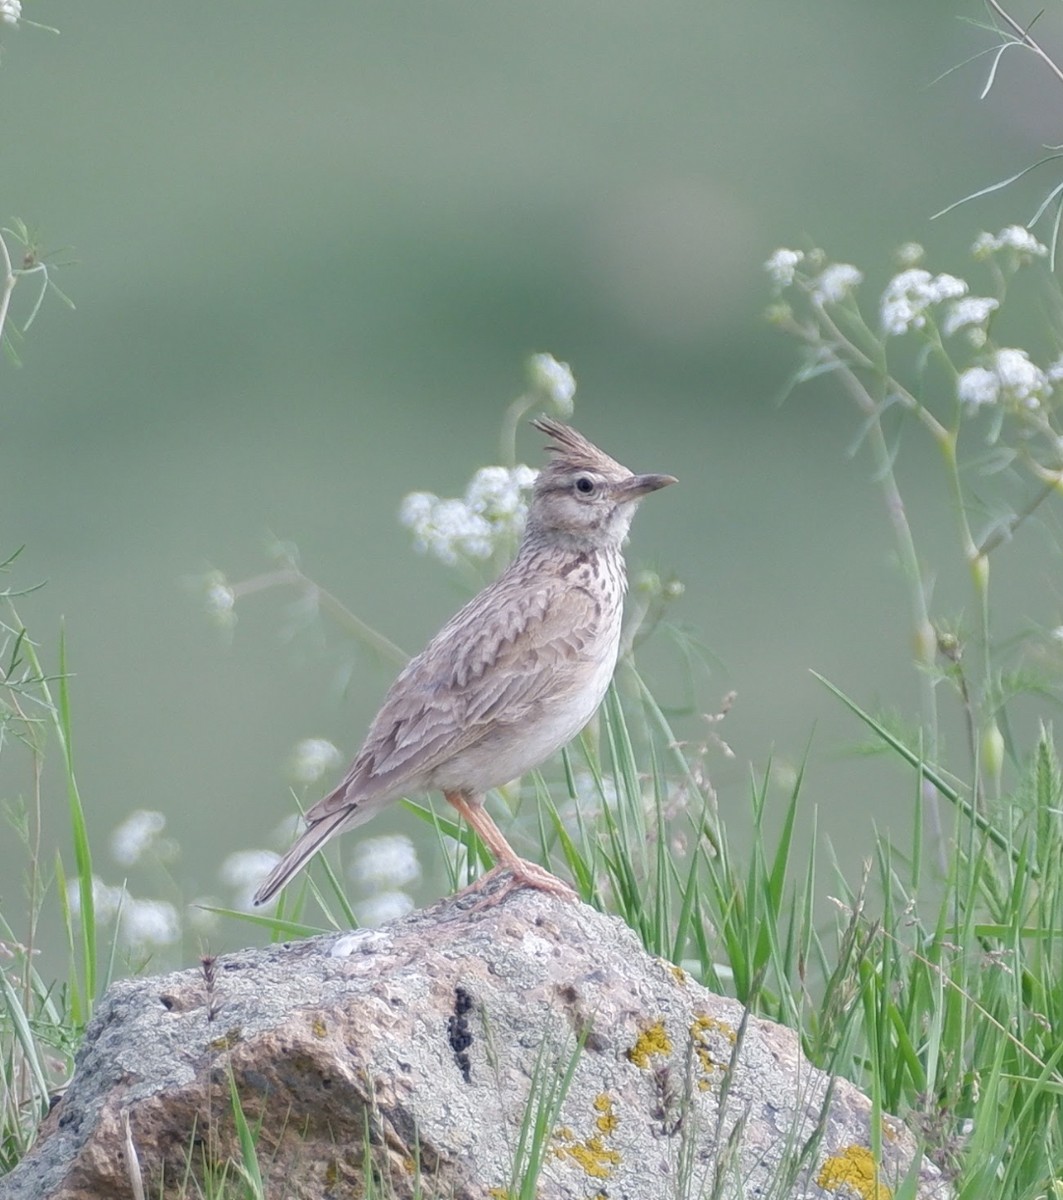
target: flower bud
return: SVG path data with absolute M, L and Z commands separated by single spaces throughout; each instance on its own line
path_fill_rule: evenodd
M 992 782 L 994 791 L 999 791 L 1004 759 L 1005 749 L 1004 739 L 998 726 L 995 721 L 987 726 L 982 735 L 980 751 L 980 762 L 983 773 Z

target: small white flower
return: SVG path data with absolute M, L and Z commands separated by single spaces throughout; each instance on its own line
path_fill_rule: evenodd
M 984 327 L 992 313 L 999 308 L 999 301 L 993 298 L 972 296 L 955 300 L 949 305 L 943 322 L 942 329 L 945 336 L 950 336 L 962 329 L 973 327 Z
M 961 374 L 957 382 L 957 397 L 970 410 L 996 403 L 1012 403 L 1031 409 L 1037 408 L 1049 389 L 1050 382 L 1045 373 L 1030 360 L 1026 351 L 1015 348 L 1002 348 L 993 355 L 989 367 L 981 366 L 968 369 Z
M 405 498 L 400 508 L 399 520 L 413 531 L 417 551 L 430 553 L 449 565 L 455 564 L 463 555 L 470 558 L 488 558 L 492 551 L 491 526 L 484 517 L 471 511 L 465 501 L 460 499 L 441 499 L 430 493 L 413 493 Z
M 361 902 L 355 907 L 360 924 L 364 926 L 377 926 L 400 918 L 411 912 L 414 906 L 412 898 L 403 891 L 385 891 Z
M 957 396 L 969 411 L 975 411 L 982 406 L 995 404 L 999 398 L 1000 384 L 996 373 L 980 366 L 968 369 L 961 373 L 957 382 Z
M 793 282 L 796 268 L 805 257 L 803 252 L 785 248 L 778 248 L 763 265 L 777 288 L 782 289 L 790 286 Z
M 934 304 L 940 303 L 946 300 L 957 298 L 965 295 L 968 287 L 966 281 L 945 273 L 937 275 L 931 282 L 929 301 Z
M 399 513 L 399 521 L 404 526 L 415 530 L 431 518 L 431 514 L 438 499 L 434 494 L 426 492 L 414 492 L 407 495 L 401 503 Z
M 169 902 L 153 900 L 139 900 L 128 898 L 122 908 L 119 918 L 119 933 L 123 942 L 130 948 L 145 949 L 149 947 L 171 945 L 179 940 L 181 933 L 180 922 L 176 908 Z
M 812 302 L 821 307 L 826 304 L 839 302 L 863 280 L 863 273 L 855 266 L 845 263 L 833 263 L 824 268 L 812 283 L 810 293 Z
M 128 899 L 126 888 L 107 885 L 98 877 L 94 875 L 92 881 L 93 906 L 96 920 L 101 924 L 109 922 L 120 908 Z M 79 881 L 71 878 L 67 884 L 67 902 L 73 916 L 81 916 L 81 901 Z
M 442 499 L 431 493 L 412 493 L 405 498 L 400 508 L 399 521 L 413 531 L 417 550 L 430 553 L 452 566 L 462 558 L 483 559 L 490 557 L 498 546 L 519 537 L 523 530 L 527 513 L 527 505 L 524 495 L 534 483 L 536 472 L 521 464 L 513 469 L 496 466 L 481 468 L 471 480 L 462 499 Z
M 271 851 L 254 849 L 234 852 L 227 856 L 219 870 L 219 875 L 223 883 L 234 891 L 233 906 L 242 910 L 249 911 L 253 908 L 253 894 L 279 860 L 281 856 Z
M 286 849 L 298 835 L 306 830 L 306 822 L 303 816 L 296 811 L 285 816 L 273 829 L 270 839 L 273 843 Z
M 483 467 L 474 476 L 467 487 L 465 500 L 470 510 L 492 519 L 502 518 L 508 521 L 518 517 L 522 524 L 526 509 L 524 494 L 534 483 L 537 472 L 524 465 L 519 465 L 511 469 L 497 466 Z
M 385 888 L 399 889 L 418 880 L 421 876 L 421 867 L 416 850 L 410 838 L 404 835 L 385 835 L 362 840 L 356 847 L 350 870 L 350 876 L 368 890 Z
M 1026 351 L 1013 348 L 1005 348 L 997 351 L 994 361 L 995 370 L 1000 382 L 1002 398 L 1012 400 L 1028 408 L 1037 408 L 1047 389 L 1047 382 L 1043 372 L 1030 360 Z
M 0 22 L 12 26 L 17 26 L 21 15 L 22 8 L 20 0 L 0 0 Z
M 565 417 L 571 416 L 574 408 L 574 398 L 576 390 L 576 382 L 569 364 L 557 360 L 549 353 L 540 353 L 532 356 L 528 362 L 528 370 L 532 385 L 556 410 L 559 414 Z
M 523 531 L 527 515 L 527 502 L 525 496 L 534 483 L 537 473 L 525 465 L 519 465 L 511 469 L 497 466 L 482 468 L 476 473 L 466 489 L 465 502 L 471 512 L 487 519 L 491 524 L 493 545 L 502 540 L 519 538 Z
M 130 867 L 150 851 L 165 862 L 174 856 L 175 847 L 172 841 L 161 840 L 159 836 L 166 827 L 166 817 L 149 809 L 134 809 L 110 836 L 110 852 L 116 863 Z
M 433 512 L 432 526 L 429 531 L 429 546 L 445 561 L 456 562 L 459 552 L 475 559 L 487 559 L 493 550 L 490 524 L 481 514 L 472 511 L 463 499 L 442 499 Z
M 922 245 L 913 241 L 900 245 L 895 252 L 895 260 L 900 269 L 905 269 L 917 266 L 923 259 L 925 252 Z
M 883 292 L 880 311 L 883 331 L 888 336 L 899 336 L 913 329 L 925 328 L 927 310 L 932 306 L 964 295 L 967 289 L 966 282 L 953 276 L 945 274 L 933 276 L 923 268 L 911 268 L 901 272 L 890 280 Z
M 985 232 L 979 234 L 971 248 L 971 252 L 974 258 L 981 260 L 989 257 L 1000 250 L 1012 250 L 1022 259 L 1031 260 L 1038 257 L 1045 257 L 1048 253 L 1047 247 L 1040 243 L 1025 226 L 1013 225 L 1005 228 L 995 236 Z
M 120 864 L 126 866 L 134 865 L 145 853 L 154 848 L 158 838 L 166 826 L 166 818 L 161 812 L 139 809 L 133 812 L 113 831 L 110 842 L 112 857 Z
M 1063 381 L 1063 355 L 1054 361 L 1044 372 L 1046 381 L 1053 386 Z
M 219 871 L 221 881 L 231 887 L 239 887 L 251 885 L 258 886 L 265 878 L 279 860 L 279 855 L 271 851 L 258 849 L 234 851 L 224 859 Z
M 318 782 L 327 772 L 342 764 L 342 755 L 335 745 L 323 738 L 304 738 L 295 746 L 289 761 L 289 771 L 295 782 L 306 785 Z
M 235 624 L 236 618 L 235 606 L 236 602 L 235 593 L 222 572 L 213 570 L 202 581 L 203 587 L 204 605 L 209 619 L 221 628 L 230 628 Z
M 209 909 L 223 907 L 218 898 L 208 895 L 198 897 L 186 907 L 185 918 L 190 928 L 196 933 L 202 935 L 208 935 L 216 931 L 220 923 L 220 916 Z

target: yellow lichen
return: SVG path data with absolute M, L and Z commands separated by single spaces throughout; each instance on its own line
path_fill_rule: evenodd
M 209 1048 L 213 1050 L 230 1050 L 242 1040 L 243 1036 L 241 1027 L 232 1027 L 225 1034 L 212 1040 L 209 1044 Z
M 511 1194 L 508 1188 L 499 1187 L 489 1188 L 488 1194 L 492 1200 L 511 1200 Z
M 683 968 L 676 964 L 668 964 L 670 971 L 679 984 L 685 985 L 687 981 L 687 974 Z
M 620 1153 L 605 1146 L 600 1136 L 595 1135 L 582 1141 L 570 1140 L 571 1136 L 570 1131 L 557 1130 L 554 1135 L 554 1140 L 562 1143 L 553 1147 L 552 1152 L 556 1158 L 563 1160 L 569 1159 L 577 1164 L 588 1177 L 599 1179 L 605 1179 L 610 1177 L 614 1168 L 621 1162 Z M 561 1136 L 568 1132 L 569 1137 Z
M 603 1092 L 596 1097 L 593 1103 L 594 1108 L 599 1114 L 595 1123 L 600 1132 L 607 1135 L 612 1134 L 618 1128 L 619 1120 L 615 1113 L 613 1101 L 609 1095 Z
M 316 1017 L 311 1024 L 311 1031 L 314 1037 L 320 1039 L 324 1039 L 327 1035 L 327 1027 L 324 1020 L 320 1017 Z
M 892 1200 L 893 1191 L 879 1181 L 877 1168 L 873 1155 L 868 1148 L 851 1144 L 839 1153 L 826 1159 L 816 1181 L 821 1188 L 839 1193 L 843 1187 L 850 1189 L 862 1200 Z
M 605 1091 L 594 1097 L 593 1108 L 598 1115 L 595 1122 L 599 1132 L 580 1140 L 569 1126 L 560 1126 L 553 1131 L 551 1152 L 555 1158 L 575 1163 L 589 1178 L 608 1179 L 621 1160 L 620 1153 L 606 1145 L 605 1139 L 618 1127 L 619 1121 L 614 1110 L 614 1101 Z
M 711 1086 L 711 1076 L 726 1069 L 726 1061 L 718 1060 L 713 1054 L 710 1043 L 710 1035 L 720 1035 L 732 1048 L 736 1041 L 736 1034 L 732 1026 L 726 1022 L 703 1013 L 695 1019 L 690 1028 L 692 1047 L 701 1069 L 702 1075 L 697 1084 L 699 1091 L 707 1091 Z
M 627 1058 L 640 1069 L 648 1069 L 651 1057 L 664 1057 L 672 1052 L 673 1047 L 665 1029 L 663 1021 L 658 1021 L 642 1031 L 633 1046 L 627 1050 Z

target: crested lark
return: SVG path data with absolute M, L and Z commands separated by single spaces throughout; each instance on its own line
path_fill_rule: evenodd
M 541 867 L 518 857 L 484 808 L 484 793 L 533 769 L 578 734 L 598 709 L 614 671 L 619 645 L 626 578 L 622 549 L 638 500 L 676 480 L 663 474 L 635 475 L 568 426 L 544 416 L 532 424 L 551 439 L 552 458 L 535 481 L 524 536 L 515 558 L 502 574 L 454 616 L 395 680 L 370 728 L 363 747 L 340 784 L 306 813 L 308 828 L 281 859 L 255 895 L 256 905 L 269 900 L 334 834 L 361 824 L 399 795 L 439 789 L 481 839 L 501 870 L 511 871 L 510 887 L 530 886 L 573 899 L 572 889 Z

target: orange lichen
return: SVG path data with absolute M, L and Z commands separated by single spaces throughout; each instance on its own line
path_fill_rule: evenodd
M 641 1069 L 648 1069 L 651 1057 L 665 1057 L 672 1052 L 673 1047 L 663 1022 L 659 1020 L 642 1031 L 633 1046 L 626 1051 L 628 1059 Z
M 892 1200 L 893 1190 L 879 1181 L 877 1166 L 870 1149 L 857 1145 L 850 1145 L 839 1153 L 826 1159 L 816 1181 L 821 1188 L 838 1193 L 844 1188 L 849 1189 L 863 1200 Z

